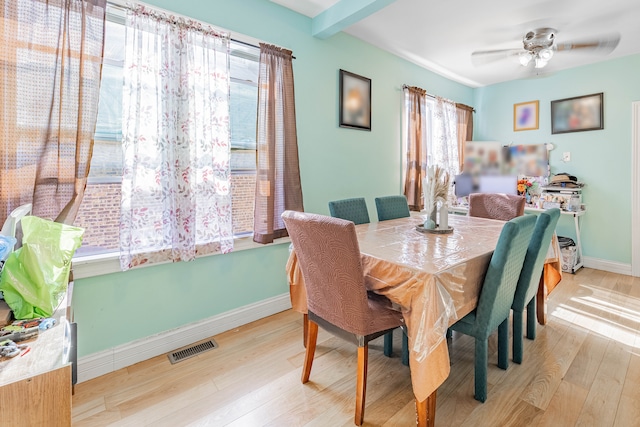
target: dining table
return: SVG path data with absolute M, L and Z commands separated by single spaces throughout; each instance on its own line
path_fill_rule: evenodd
M 465 216 L 450 216 L 448 233 L 431 232 L 421 227 L 427 215 L 413 212 L 410 217 L 357 225 L 356 232 L 359 244 L 366 288 L 389 299 L 397 309 L 402 311 L 408 336 L 411 379 L 417 410 L 417 421 L 419 426 L 434 425 L 435 414 L 436 391 L 449 375 L 450 363 L 446 338 L 446 329 L 461 318 L 475 309 L 486 272 L 503 226 L 503 221 Z M 303 314 L 307 313 L 304 279 L 293 247 L 287 265 L 287 270 L 292 308 Z

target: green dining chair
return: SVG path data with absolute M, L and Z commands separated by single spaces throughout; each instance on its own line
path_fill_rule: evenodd
M 525 215 L 513 219 L 505 223 L 498 240 L 496 248 L 491 258 L 479 297 L 477 308 L 450 327 L 450 329 L 475 337 L 475 399 L 481 402 L 485 401 L 487 397 L 488 338 L 498 328 L 498 366 L 503 369 L 508 368 L 508 346 L 509 316 L 521 270 L 536 221 L 536 217 L 532 215 Z
M 560 209 L 554 208 L 541 213 L 538 217 L 533 234 L 529 244 L 518 282 L 512 306 L 513 314 L 513 361 L 521 364 L 523 356 L 523 313 L 526 306 L 527 311 L 527 338 L 534 340 L 536 333 L 536 296 L 540 280 L 542 275 L 547 252 L 560 215 Z
M 349 198 L 351 199 L 346 199 L 328 202 L 330 214 L 333 217 L 339 218 L 351 221 L 356 225 L 368 223 L 370 222 L 366 203 L 364 198 Z
M 379 197 L 375 198 L 375 202 L 379 221 L 383 221 L 407 217 L 411 216 L 407 200 L 404 195 L 395 195 L 391 196 Z

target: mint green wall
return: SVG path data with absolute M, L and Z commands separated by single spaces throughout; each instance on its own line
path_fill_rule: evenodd
M 305 207 L 307 211 L 328 214 L 327 201 L 335 199 L 358 196 L 366 197 L 372 219 L 376 218 L 373 200 L 378 195 L 398 194 L 401 190 L 400 120 L 402 84 L 421 86 L 429 92 L 472 106 L 473 90 L 432 73 L 342 33 L 323 41 L 311 37 L 311 20 L 266 0 L 202 1 L 146 0 L 151 4 L 271 43 L 292 49 L 297 58 L 294 63 L 299 152 Z M 285 269 L 287 244 L 198 259 L 194 262 L 155 266 L 75 281 L 74 307 L 79 329 L 78 347 L 80 357 L 287 292 Z M 372 78 L 372 132 L 338 128 L 338 72 L 340 68 Z
M 631 260 L 631 116 L 632 102 L 640 100 L 640 54 L 555 73 L 547 77 L 518 80 L 476 89 L 474 95 L 474 105 L 477 111 L 474 140 L 495 140 L 506 144 L 553 143 L 556 147 L 550 154 L 551 173 L 568 172 L 586 183 L 583 193 L 583 200 L 589 210 L 583 218 L 583 248 L 585 256 L 629 264 Z M 600 92 L 604 92 L 604 130 L 551 135 L 550 101 Z M 540 100 L 539 130 L 513 132 L 513 103 Z M 568 219 L 563 219 L 559 230 L 563 235 L 573 236 L 572 225 Z M 561 162 L 562 152 L 571 152 L 571 161 L 566 163 Z
M 282 244 L 225 255 L 200 258 L 188 263 L 184 262 L 147 267 L 75 281 L 73 303 L 75 318 L 78 324 L 78 345 L 79 357 L 190 323 L 242 306 L 284 293 L 287 289 L 284 266 L 288 256 L 288 245 Z

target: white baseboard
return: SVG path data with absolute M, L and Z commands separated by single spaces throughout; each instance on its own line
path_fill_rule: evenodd
M 187 325 L 127 343 L 107 350 L 81 357 L 78 361 L 78 382 L 83 382 L 168 352 L 226 331 L 289 309 L 291 305 L 288 291 L 287 293 L 248 305 Z
M 632 275 L 632 271 L 631 264 L 628 264 L 612 261 L 596 258 L 588 257 L 584 256 L 584 266 L 590 268 L 626 275 Z

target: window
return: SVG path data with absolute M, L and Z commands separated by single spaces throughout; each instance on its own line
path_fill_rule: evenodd
M 122 93 L 125 40 L 124 14 L 115 8 L 108 8 L 100 99 L 90 174 L 85 195 L 74 225 L 85 228 L 85 237 L 77 255 L 90 255 L 117 251 L 119 247 L 120 193 L 122 166 Z M 254 194 L 255 190 L 257 87 L 259 60 L 259 48 L 232 40 L 231 45 L 230 69 L 231 73 L 230 92 L 231 168 L 233 224 L 234 234 L 238 236 L 251 234 L 253 226 Z
M 457 129 L 457 114 L 455 102 L 437 97 L 427 97 L 426 102 L 426 126 L 427 156 L 427 167 L 434 165 L 438 165 L 448 172 L 452 177 L 459 173 L 459 159 Z
M 460 165 L 458 128 L 465 130 L 463 138 L 467 138 L 468 128 L 473 125 L 465 120 L 464 126 L 459 126 L 457 108 L 456 104 L 452 101 L 428 95 L 424 89 L 404 85 L 403 90 L 403 152 L 407 154 L 403 167 L 403 175 L 405 176 L 404 191 L 411 209 L 416 210 L 422 209 L 424 205 L 422 183 L 426 177 L 428 168 L 433 165 L 438 165 L 446 171 L 452 177 L 459 173 Z

